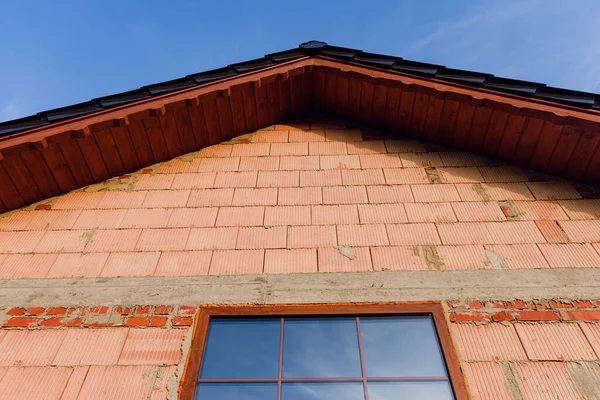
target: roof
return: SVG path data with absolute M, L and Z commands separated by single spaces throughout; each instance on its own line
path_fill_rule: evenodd
M 547 173 L 591 184 L 600 184 L 600 95 L 550 88 L 542 84 L 499 78 L 487 74 L 453 69 L 311 41 L 291 50 L 270 54 L 264 57 L 122 93 L 0 124 L 0 212 L 10 210 L 191 152 L 313 110 L 337 116 L 400 135 L 446 145 Z

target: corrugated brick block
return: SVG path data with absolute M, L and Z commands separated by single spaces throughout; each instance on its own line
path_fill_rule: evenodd
M 309 142 L 309 155 L 338 155 L 347 154 L 346 142 Z
M 516 324 L 515 327 L 527 354 L 528 358 L 532 360 L 550 360 L 554 361 L 573 360 L 593 360 L 597 358 L 586 339 L 578 324 L 560 323 L 562 324 Z
M 348 154 L 375 154 L 386 153 L 385 143 L 381 140 L 371 140 L 373 141 L 353 142 L 347 143 Z
M 275 143 L 271 144 L 270 155 L 273 156 L 308 156 L 308 143 L 304 142 L 304 143 L 299 142 L 297 143 Z
M 217 172 L 216 179 L 214 185 L 215 188 L 248 188 L 255 187 L 256 185 L 258 173 L 255 171 L 249 171 L 245 172 Z
M 87 230 L 92 229 L 113 229 L 119 227 L 128 210 L 83 210 L 79 217 L 72 227 L 74 229 L 83 229 Z
M 484 325 L 464 324 L 458 324 L 452 325 L 452 329 L 455 335 L 457 346 L 463 360 L 472 361 L 491 361 L 500 360 L 507 361 L 526 360 L 527 357 L 515 329 L 512 325 L 505 325 L 497 323 L 492 323 Z
M 333 156 L 320 156 L 320 169 L 337 169 L 341 170 L 350 169 L 361 169 L 359 157 L 358 155 L 335 155 Z
M 484 166 L 488 163 L 485 158 L 470 153 L 454 152 L 441 152 L 440 155 L 443 162 L 444 166 L 449 167 L 467 167 Z
M 391 224 L 387 225 L 387 229 L 390 245 L 432 245 L 441 244 L 439 235 L 435 225 L 431 223 L 421 223 L 419 224 Z
M 133 251 L 137 243 L 142 231 L 139 229 L 128 229 L 126 230 L 108 230 L 88 231 L 84 238 L 87 242 L 85 248 L 85 252 L 105 252 L 128 251 Z
M 137 252 L 131 253 L 114 253 L 110 254 L 100 276 L 105 277 L 132 276 L 148 276 L 153 275 L 160 255 L 160 252 L 145 252 L 143 253 Z
M 275 188 L 239 188 L 235 190 L 232 205 L 237 206 L 248 206 L 271 205 L 276 205 L 277 203 L 278 190 Z
M 385 184 L 385 180 L 382 169 L 371 169 L 369 170 L 341 170 L 342 178 L 342 183 L 345 185 L 372 185 Z
M 265 250 L 262 249 L 258 250 L 232 250 L 214 251 L 209 271 L 210 275 L 250 274 L 263 273 L 264 256 Z
M 424 185 L 411 185 L 410 187 L 414 196 L 414 200 L 417 202 L 443 202 L 460 201 L 459 193 L 454 185 L 439 184 L 435 185 L 428 184 Z
M 271 171 L 279 169 L 279 157 L 241 157 L 239 167 L 239 171 Z
M 171 190 L 194 189 L 211 188 L 213 185 L 216 176 L 216 172 L 201 172 L 197 173 L 186 173 L 176 174 L 172 185 Z
M 484 183 L 480 185 L 483 189 L 489 200 L 499 201 L 506 200 L 511 200 L 515 201 L 524 200 L 534 200 L 534 198 L 524 183 Z M 487 199 L 480 197 L 479 201 Z
M 192 228 L 187 243 L 186 250 L 201 250 L 234 249 L 236 244 L 238 231 L 238 227 L 217 227 L 215 228 Z
M 53 210 L 66 209 L 76 210 L 87 209 L 95 209 L 103 198 L 108 192 L 72 192 L 58 197 L 56 201 L 52 206 Z
M 423 142 L 418 141 L 414 140 L 385 140 L 385 145 L 389 153 L 426 152 L 426 148 Z
M 364 205 L 358 205 L 358 210 L 360 217 L 360 223 L 363 224 L 392 223 L 405 223 L 408 221 L 405 209 L 403 204 L 366 204 Z
M 89 365 L 116 365 L 118 361 L 129 330 L 125 328 L 107 328 L 103 329 L 71 329 L 66 331 L 66 335 L 51 365 L 66 366 Z
M 450 203 L 407 203 L 405 206 L 409 222 L 452 222 L 457 221 L 455 214 Z
M 230 155 L 235 157 L 236 156 L 268 156 L 270 152 L 270 143 L 250 143 L 246 144 L 234 144 Z
M 185 207 L 187 203 L 190 196 L 190 190 L 171 190 L 167 191 L 149 191 L 143 203 L 143 208 L 152 208 L 175 207 Z
M 337 244 L 336 226 L 292 226 L 288 228 L 288 248 L 310 248 L 336 246 Z
M 366 186 L 369 203 L 400 203 L 411 202 L 413 201 L 413 197 L 410 186 L 406 185 L 401 185 L 393 186 L 388 185 L 384 186 Z
M 258 249 L 281 248 L 286 248 L 287 240 L 287 231 L 286 227 L 244 227 L 239 230 L 236 248 L 239 249 Z
M 139 208 L 143 204 L 148 192 L 144 191 L 125 192 L 123 191 L 109 191 L 104 193 L 104 195 L 95 207 L 90 207 L 88 208 L 109 209 L 116 209 Z M 160 192 L 166 192 L 164 191 L 157 191 Z
M 579 200 L 565 200 L 559 202 L 563 209 L 572 220 L 577 220 L 600 219 L 600 199 L 583 199 Z
M 600 323 L 596 322 L 594 323 L 585 323 L 579 324 L 582 330 L 588 341 L 594 350 L 598 359 L 600 359 Z
M 339 245 L 360 246 L 384 246 L 389 244 L 385 225 L 381 224 L 376 225 L 341 225 L 337 227 L 337 233 Z
M 216 222 L 216 226 L 259 226 L 263 225 L 264 213 L 264 207 L 221 207 L 219 210 Z
M 0 219 L 0 231 L 13 231 L 24 230 L 27 226 L 32 220 L 34 213 L 30 211 L 16 211 L 11 214 L 7 215 L 3 215 Z
M 568 217 L 558 203 L 546 201 L 516 201 L 514 203 L 519 213 L 519 218 L 523 220 L 567 220 Z
M 46 276 L 47 278 L 70 277 L 99 277 L 109 255 L 108 253 L 72 253 L 70 254 L 59 254 Z
M 35 248 L 33 252 L 42 253 L 52 253 L 82 252 L 86 244 L 87 231 L 76 230 L 78 231 L 47 231 Z
M 398 155 L 399 154 L 360 154 L 360 163 L 363 169 L 369 169 L 374 168 L 378 169 L 385 168 L 401 168 L 402 164 Z
M 288 130 L 261 130 L 256 132 L 252 136 L 252 143 L 271 143 L 288 142 Z
M 400 153 L 399 155 L 403 167 L 408 168 L 433 167 L 443 166 L 439 153 Z
M 549 266 L 541 252 L 535 244 L 514 244 L 510 245 L 497 245 L 485 246 L 492 251 L 501 259 L 504 266 L 509 269 L 544 268 L 548 268 Z
M 204 207 L 202 208 L 178 208 L 173 210 L 168 221 L 167 226 L 173 228 L 182 227 L 180 228 L 189 227 L 207 227 L 214 226 L 219 208 L 215 207 Z M 160 210 L 159 208 L 154 210 Z
M 418 184 L 429 183 L 426 172 L 424 168 L 397 168 L 393 169 L 384 169 L 384 173 L 387 184 Z
M 172 210 L 168 209 L 157 208 L 155 209 L 134 209 L 126 210 L 126 213 L 118 225 L 121 228 L 162 228 L 166 227 L 171 216 Z
M 457 270 L 480 269 L 489 269 L 493 267 L 486 257 L 484 248 L 480 245 L 473 245 L 471 246 L 438 246 L 436 249 L 441 260 L 440 269 L 445 270 Z
M 8 330 L 0 344 L 0 366 L 18 367 L 23 366 L 46 366 L 51 365 L 67 333 L 65 330 Z
M 560 221 L 559 224 L 563 230 L 564 230 L 571 242 L 600 242 L 600 220 L 592 220 L 588 221 Z
M 325 135 L 326 141 L 351 142 L 358 142 L 362 141 L 362 133 L 360 129 L 331 129 L 325 128 Z
M 190 230 L 189 228 L 170 228 L 166 229 L 144 229 L 136 246 L 136 250 L 143 251 L 166 251 L 181 250 L 185 249 Z
M 533 221 L 507 221 L 505 222 L 490 222 L 485 224 L 493 240 L 491 243 L 496 244 L 508 244 L 531 243 L 542 243 L 546 241 Z
M 566 243 L 569 241 L 564 232 L 561 228 L 556 221 L 550 220 L 544 221 L 535 221 L 536 225 L 548 243 Z
M 66 386 L 62 394 L 61 400 L 70 400 L 77 399 L 84 381 L 88 373 L 89 367 L 85 366 L 86 367 L 75 367 L 72 371 L 72 373 Z
M 495 202 L 457 202 L 452 203 L 452 207 L 459 221 L 464 222 L 505 221 L 506 218 L 499 205 Z
M 213 172 L 226 171 L 237 171 L 240 163 L 240 157 L 227 157 L 225 158 L 202 158 L 198 168 L 198 172 Z
M 196 172 L 198 169 L 201 159 L 199 158 L 194 158 L 190 161 L 179 158 L 175 158 L 165 162 L 160 165 L 158 169 L 158 173 L 165 174 Z M 192 155 L 194 153 L 190 153 L 186 156 Z
M 507 382 L 501 365 L 493 362 L 479 362 L 477 363 L 465 363 L 461 364 L 462 369 L 469 386 L 472 400 L 514 400 L 507 390 Z
M 8 256 L 0 266 L 0 279 L 11 279 L 34 278 L 45 278 L 58 256 L 57 254 L 14 254 Z
M 351 259 L 344 255 L 337 248 L 318 248 L 318 264 L 319 272 L 340 272 L 363 271 L 369 271 L 373 270 L 369 248 L 362 248 L 358 247 L 350 249 L 356 258 Z
M 234 189 L 206 189 L 204 190 L 192 190 L 189 198 L 187 204 L 188 207 L 199 207 L 222 206 L 226 206 L 231 205 L 234 193 Z
M 500 166 L 496 167 L 480 167 L 479 170 L 485 182 L 524 182 L 529 181 L 527 177 L 523 172 L 521 168 L 512 166 Z
M 202 149 L 198 152 L 198 156 L 203 157 L 230 157 L 233 145 L 219 144 L 217 145 L 213 145 Z
M 287 157 L 283 155 L 280 159 L 280 170 L 319 170 L 319 156 L 291 156 Z
M 590 244 L 576 244 L 540 244 L 539 248 L 552 268 L 571 268 L 586 267 L 595 268 L 600 267 L 600 256 L 594 250 Z
M 139 174 L 135 176 L 135 181 L 133 185 L 133 190 L 137 191 L 144 190 L 166 190 L 170 189 L 174 179 L 175 179 L 175 174 L 158 174 L 154 175 L 146 174 Z
M 368 203 L 368 198 L 365 186 L 345 186 L 341 187 L 322 187 L 323 197 L 323 204 L 347 204 Z
M 325 133 L 323 129 L 312 129 L 310 130 L 290 130 L 288 138 L 289 142 L 325 142 Z
M 266 250 L 265 256 L 264 273 L 289 273 L 312 272 L 317 272 L 317 249 L 275 249 L 273 250 Z
M 315 171 L 300 171 L 300 186 L 304 187 L 307 186 L 325 186 L 340 185 L 342 184 L 341 173 L 339 170 L 319 170 Z
M 554 182 L 529 182 L 527 185 L 537 200 L 553 200 L 576 199 L 580 199 L 581 195 L 567 182 L 558 181 Z
M 150 400 L 161 400 L 167 398 L 168 394 L 167 386 L 171 380 L 175 379 L 175 374 L 177 370 L 176 366 L 160 367 L 159 369 L 156 381 L 155 380 Z
M 178 364 L 181 358 L 181 343 L 185 330 L 170 330 L 149 328 L 141 330 L 137 329 L 130 330 L 122 350 L 118 363 L 122 365 L 135 365 L 164 364 L 171 365 Z
M 279 187 L 294 187 L 299 186 L 299 171 L 260 171 L 258 175 L 257 187 L 270 187 L 274 188 Z
M 142 365 L 140 366 L 95 366 L 89 367 L 89 371 L 78 395 L 78 399 L 85 400 L 95 400 L 99 398 L 118 400 L 145 399 L 149 394 L 156 377 L 155 366 Z M 135 330 L 141 332 L 146 330 Z
M 442 168 L 437 169 L 440 175 L 440 177 L 443 183 L 477 183 L 485 181 L 477 168 L 465 167 L 459 167 L 455 168 L 451 167 L 446 167 Z
M 414 246 L 410 247 L 372 247 L 371 252 L 374 271 L 399 270 L 424 270 L 428 269 L 425 259 L 421 256 L 419 248 Z
M 41 210 L 32 212 L 33 217 L 27 225 L 25 229 L 28 230 L 54 230 L 77 229 L 79 228 L 73 226 L 80 215 L 80 211 L 62 210 Z
M 487 228 L 486 223 L 471 222 L 473 223 L 464 223 L 438 224 L 437 226 L 442 242 L 447 245 L 479 244 L 493 243 L 492 237 Z
M 585 400 L 575 387 L 572 380 L 567 371 L 569 363 L 538 362 L 540 363 L 527 363 L 515 365 L 517 380 L 523 400 L 567 399 L 572 400 Z
M 278 205 L 305 205 L 322 204 L 322 187 L 303 187 L 299 188 L 278 188 Z
M 36 246 L 41 240 L 45 233 L 44 231 L 34 231 L 30 232 L 0 232 L 0 253 L 31 253 Z
M 266 226 L 291 225 L 311 225 L 311 207 L 307 206 L 279 206 L 275 207 L 265 207 L 264 224 Z
M 72 372 L 72 368 L 58 368 L 37 367 L 33 368 L 8 368 L 3 378 L 0 382 L 0 390 L 1 396 L 6 399 L 59 399 L 61 398 Z

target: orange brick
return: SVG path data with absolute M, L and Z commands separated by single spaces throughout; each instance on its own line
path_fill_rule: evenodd
M 82 252 L 86 244 L 86 231 L 47 231 L 33 251 L 39 253 L 57 253 Z
M 493 240 L 494 241 L 490 243 L 501 244 L 535 243 L 542 243 L 546 241 L 541 234 L 535 223 L 531 221 L 509 221 L 505 222 L 490 222 L 485 224 Z
M 258 175 L 257 187 L 292 187 L 299 186 L 299 171 L 260 171 Z
M 334 155 L 347 154 L 346 143 L 342 142 L 324 142 L 326 143 L 318 142 L 309 142 L 309 155 Z
M 326 128 L 325 133 L 326 141 L 351 142 L 362 141 L 362 133 L 360 129 L 332 129 Z
M 247 206 L 270 205 L 277 205 L 277 196 L 278 192 L 276 188 L 239 188 L 235 190 L 232 204 L 235 206 Z
M 236 248 L 239 249 L 257 249 L 280 248 L 285 248 L 287 240 L 287 231 L 286 227 L 244 227 L 239 230 Z
M 28 253 L 32 252 L 44 234 L 44 231 L 35 231 L 29 232 L 23 231 L 25 232 L 0 232 L 0 253 Z
M 372 247 L 371 252 L 374 271 L 399 270 L 424 270 L 428 269 L 424 258 L 411 246 L 404 247 Z
M 80 215 L 80 211 L 62 210 L 42 211 L 33 211 L 33 217 L 26 226 L 25 230 L 53 230 L 76 229 L 80 229 L 73 226 Z
M 263 225 L 264 213 L 264 207 L 221 207 L 217 217 L 216 226 L 259 226 Z
M 300 171 L 300 186 L 304 187 L 307 186 L 325 186 L 340 185 L 342 184 L 341 173 L 339 170 L 320 170 L 316 171 Z
M 104 252 L 127 251 L 133 251 L 141 234 L 141 229 L 128 229 L 126 230 L 120 230 L 92 231 L 92 234 L 86 237 L 87 243 L 85 247 L 85 252 Z
M 148 276 L 153 275 L 160 255 L 160 252 L 145 252 L 143 253 L 137 252 L 131 253 L 114 253 L 109 256 L 100 276 L 107 277 L 130 276 Z
M 278 143 L 282 142 L 284 143 L 288 141 L 288 130 L 264 130 L 255 132 L 252 136 L 252 143 Z
M 190 317 L 176 317 L 176 316 L 172 318 L 172 326 L 176 327 L 179 326 L 192 326 L 194 320 Z
M 59 254 L 46 276 L 47 278 L 70 277 L 95 277 L 99 276 L 109 255 L 108 253 L 89 253 L 87 254 L 73 253 L 71 254 Z
M 437 246 L 437 252 L 441 260 L 441 264 L 440 266 L 442 270 L 457 270 L 480 269 L 491 269 L 492 267 L 486 257 L 484 248 L 480 245 L 474 245 L 470 246 Z
M 288 229 L 288 248 L 309 248 L 322 247 L 337 246 L 337 241 L 336 230 L 335 226 L 290 226 Z
M 312 272 L 317 272 L 317 249 L 275 249 L 273 250 L 266 250 L 265 256 L 264 273 L 289 273 Z
M 231 205 L 234 193 L 234 189 L 207 189 L 203 190 L 192 190 L 187 205 L 189 207 L 197 207 L 220 206 L 226 206 Z
M 48 273 L 55 261 L 58 255 L 54 254 L 13 254 L 8 256 L 0 266 L 0 279 L 42 278 L 44 278 Z
M 279 169 L 279 157 L 242 157 L 239 166 L 239 171 L 270 171 Z
M 360 162 L 361 166 L 365 169 L 375 168 L 379 169 L 384 168 L 401 168 L 402 164 L 397 154 L 360 154 Z
M 217 217 L 218 209 L 217 207 L 205 207 L 203 208 L 179 208 L 172 210 L 167 226 L 173 228 L 202 227 L 207 227 L 214 226 Z
M 442 242 L 446 245 L 460 245 L 493 243 L 493 239 L 484 223 L 455 223 L 453 224 L 438 224 L 438 229 Z
M 199 172 L 236 171 L 240 163 L 240 157 L 228 157 L 224 158 L 204 158 L 200 160 L 198 171 Z
M 175 178 L 172 185 L 171 190 L 190 189 L 194 189 L 211 188 L 213 185 L 216 176 L 216 172 L 201 172 L 197 173 L 186 173 L 176 174 Z
M 384 169 L 384 173 L 387 184 L 410 184 L 429 183 L 426 173 L 424 168 L 397 168 L 395 169 Z
M 537 200 L 557 200 L 576 199 L 580 199 L 581 195 L 567 182 L 530 182 L 526 184 Z
M 323 204 L 346 204 L 367 203 L 368 201 L 366 190 L 364 186 L 345 186 L 341 187 L 323 187 Z
M 560 221 L 559 224 L 564 231 L 571 242 L 600 242 L 600 220 L 591 220 L 589 221 Z
M 145 251 L 168 251 L 181 250 L 185 249 L 190 230 L 189 228 L 170 228 L 166 229 L 144 229 L 136 246 L 136 250 Z
M 390 245 L 430 245 L 441 244 L 435 224 L 429 223 L 421 223 L 419 224 L 388 224 L 387 229 Z
M 558 203 L 546 201 L 533 201 L 535 202 L 527 201 L 517 201 L 513 203 L 519 212 L 519 219 L 526 220 L 567 220 L 568 217 Z
M 587 220 L 600 219 L 600 199 L 595 199 L 591 200 L 585 199 L 579 200 L 565 200 L 559 202 L 563 209 L 572 220 Z
M 127 192 L 110 191 L 105 193 L 104 195 L 95 207 L 90 207 L 88 208 L 111 209 L 137 208 L 141 207 L 146 197 L 147 193 L 146 191 Z
M 505 221 L 506 219 L 502 210 L 498 204 L 494 202 L 457 202 L 452 203 L 452 207 L 458 220 L 462 222 Z
M 547 242 L 552 243 L 567 243 L 568 239 L 563 231 L 560 227 L 555 221 L 550 220 L 548 221 L 535 221 L 536 225 L 544 237 Z
M 375 154 L 386 153 L 385 143 L 381 140 L 371 140 L 373 141 L 353 142 L 347 143 L 347 148 L 348 154 Z
M 367 204 L 365 205 L 358 205 L 358 209 L 360 217 L 360 224 L 395 223 L 404 223 L 408 221 L 405 209 L 403 204 Z
M 234 249 L 236 244 L 238 229 L 237 227 L 217 227 L 215 228 L 192 228 L 188 240 L 186 247 L 186 250 L 202 250 L 225 249 Z
M 278 193 L 278 205 L 303 205 L 322 204 L 322 187 L 302 187 L 300 188 L 279 188 Z
M 484 166 L 487 164 L 486 160 L 482 157 L 470 153 L 454 152 L 441 152 L 440 155 L 445 167 L 463 167 Z
M 475 183 L 484 182 L 483 178 L 479 172 L 477 168 L 462 167 L 458 168 L 453 168 L 446 167 L 442 168 L 437 168 L 442 182 L 447 183 Z
M 275 143 L 271 144 L 270 155 L 273 156 L 308 156 L 308 143 L 304 142 L 305 143 Z
M 289 139 L 288 137 L 289 142 L 325 142 L 325 134 L 324 130 L 320 129 L 312 129 L 310 130 L 291 130 L 289 133 Z
M 270 143 L 250 143 L 248 144 L 234 144 L 232 147 L 231 156 L 268 156 L 270 152 Z
M 97 207 L 99 203 L 108 192 L 72 192 L 59 197 L 58 197 L 56 201 L 52 206 L 54 210 L 65 209 L 75 210 L 80 209 L 93 209 Z
M 596 268 L 600 267 L 600 257 L 589 244 L 540 244 L 539 248 L 552 268 L 570 268 L 587 267 Z
M 279 206 L 275 207 L 265 207 L 264 224 L 266 226 L 291 225 L 311 225 L 311 208 L 308 206 Z
M 289 156 L 291 157 L 282 156 L 280 160 L 280 170 L 319 170 L 319 156 Z
M 250 188 L 256 186 L 257 178 L 257 172 L 253 171 L 254 172 L 217 172 L 216 179 L 214 185 L 215 188 Z
M 337 169 L 341 170 L 350 169 L 361 169 L 359 157 L 358 155 L 335 155 L 333 156 L 320 156 L 320 169 Z
M 337 227 L 338 242 L 342 245 L 357 246 L 383 246 L 389 244 L 386 230 L 384 224 L 380 224 L 376 225 L 342 225 Z
M 385 180 L 382 169 L 371 169 L 369 170 L 345 170 L 341 171 L 342 177 L 342 183 L 345 185 L 372 185 L 385 184 Z
M 479 170 L 485 182 L 524 182 L 528 181 L 527 176 L 523 173 L 522 169 L 518 167 L 508 166 L 500 166 L 498 167 L 480 167 Z
M 405 206 L 409 222 L 452 222 L 457 221 L 450 203 L 407 203 Z
M 548 268 L 549 266 L 541 252 L 535 244 L 514 244 L 510 245 L 501 245 L 485 246 L 495 253 L 502 261 L 505 267 L 509 269 L 543 268 Z
M 190 196 L 190 190 L 171 190 L 167 191 L 149 191 L 143 203 L 143 207 L 148 208 L 179 207 L 184 207 L 187 203 Z
M 320 272 L 340 272 L 363 271 L 369 271 L 373 270 L 369 248 L 363 248 L 358 247 L 350 249 L 356 258 L 351 259 L 340 253 L 339 249 L 333 248 L 318 248 L 318 267 Z
M 580 328 L 577 324 L 520 324 L 514 325 L 522 342 L 529 359 L 534 360 L 550 360 L 554 361 L 575 360 L 593 360 L 596 358 L 593 351 Z
M 566 321 L 600 321 L 600 311 L 561 311 L 560 314 L 562 319 Z
M 557 312 L 545 311 L 522 311 L 516 313 L 515 317 L 517 321 L 531 322 L 548 321 L 558 321 L 559 319 Z
M 232 145 L 217 144 L 219 145 L 209 146 L 200 150 L 198 153 L 198 156 L 203 157 L 230 157 L 232 149 Z
M 265 250 L 259 249 L 261 250 L 236 250 L 214 251 L 209 271 L 210 276 L 211 275 L 246 274 L 263 272 L 264 254 Z
M 172 210 L 168 209 L 157 208 L 155 209 L 134 209 L 126 210 L 126 213 L 118 225 L 121 228 L 161 228 L 166 227 L 171 216 Z
M 399 156 L 401 160 L 403 167 L 408 168 L 433 167 L 443 166 L 439 153 L 400 153 Z
M 393 186 L 388 185 L 384 186 L 366 186 L 369 203 L 397 203 L 412 202 L 413 200 L 413 196 L 409 185 L 401 185 Z
M 385 140 L 385 144 L 388 152 L 391 153 L 419 152 L 426 152 L 426 149 L 424 143 L 419 141 L 413 140 Z
M 154 273 L 155 276 L 185 276 L 206 275 L 208 272 L 212 256 L 212 251 L 177 251 L 175 252 L 163 252 L 160 257 L 158 264 Z M 158 307 L 154 314 L 159 314 Z

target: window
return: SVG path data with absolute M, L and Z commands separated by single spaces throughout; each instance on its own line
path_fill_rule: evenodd
M 218 400 L 238 399 L 251 400 L 309 400 L 332 399 L 363 400 L 434 399 L 438 400 L 467 399 L 465 387 L 440 304 L 403 304 L 252 306 L 205 307 L 200 309 L 181 387 L 181 399 Z

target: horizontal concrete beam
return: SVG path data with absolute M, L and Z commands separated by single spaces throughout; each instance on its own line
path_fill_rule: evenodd
M 110 278 L 44 279 L 0 280 L 0 307 L 45 305 L 50 306 L 164 304 L 262 304 L 394 301 L 492 299 L 496 300 L 558 298 L 600 298 L 600 269 L 534 269 L 528 270 L 415 271 L 393 271 L 377 272 L 252 275 L 177 277 L 132 277 Z

